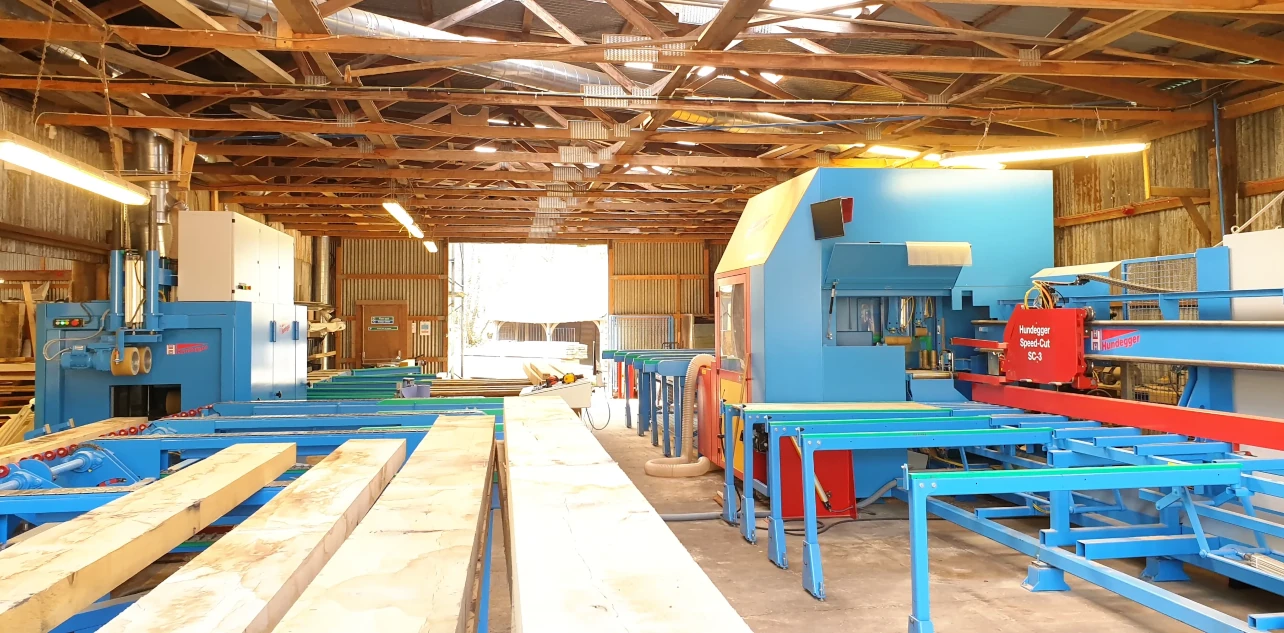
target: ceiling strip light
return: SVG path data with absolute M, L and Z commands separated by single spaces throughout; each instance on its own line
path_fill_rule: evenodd
M 127 205 L 145 205 L 152 199 L 146 190 L 113 175 L 12 133 L 0 131 L 0 161 L 47 176 Z
M 401 204 L 396 201 L 386 201 L 382 203 L 384 209 L 406 228 L 409 233 L 416 239 L 424 239 L 424 232 L 416 225 L 413 219 Z
M 1095 156 L 1137 153 L 1142 151 L 1148 146 L 1145 142 L 1085 145 L 1076 145 L 1058 148 L 1013 151 L 1007 150 L 951 153 L 940 161 L 942 167 L 988 167 L 998 164 L 1061 159 L 1084 158 Z

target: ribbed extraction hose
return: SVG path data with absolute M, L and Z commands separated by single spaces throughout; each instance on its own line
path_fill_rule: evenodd
M 695 446 L 696 425 L 695 420 L 695 406 L 700 370 L 712 366 L 715 360 L 713 356 L 708 354 L 701 354 L 692 358 L 687 371 L 682 403 L 682 419 L 688 421 L 685 430 L 685 445 L 687 449 L 684 455 L 679 457 L 659 458 L 648 461 L 644 466 L 644 470 L 649 476 L 679 478 L 700 476 L 708 472 L 712 467 L 710 460 L 704 456 L 694 459 L 698 452 Z

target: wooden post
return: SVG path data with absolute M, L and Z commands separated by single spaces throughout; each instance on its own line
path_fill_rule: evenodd
M 342 297 L 343 281 L 342 267 L 343 255 L 343 238 L 334 238 L 335 245 L 335 261 L 333 267 L 334 276 L 332 293 L 334 302 L 335 314 L 340 315 L 344 314 Z M 337 369 L 343 369 L 352 360 L 345 355 L 343 331 L 334 333 L 335 338 L 336 360 Z M 349 328 L 353 327 L 353 323 L 347 323 Z

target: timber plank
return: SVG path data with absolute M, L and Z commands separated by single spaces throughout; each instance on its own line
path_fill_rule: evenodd
M 275 633 L 309 633 L 367 631 L 386 633 L 453 633 L 463 630 L 471 604 L 473 565 L 480 547 L 493 473 L 494 419 L 491 415 L 441 416 L 362 522 L 276 627 Z
M 294 444 L 245 444 L 232 446 L 179 472 L 57 526 L 0 553 L 0 631 L 7 633 L 46 633 L 85 608 L 258 491 L 294 464 L 296 453 Z
M 506 499 L 511 527 L 507 534 L 512 560 L 513 630 L 528 633 L 620 633 L 636 631 L 699 631 L 703 633 L 746 633 L 750 630 L 640 492 L 560 398 L 522 397 L 505 399 Z
M 104 633 L 266 633 L 272 629 L 364 517 L 405 460 L 405 440 L 349 440 L 292 483 L 259 510 L 98 631 Z
M 148 421 L 145 417 L 116 417 L 79 427 L 75 427 L 27 441 L 0 448 L 0 466 L 16 462 L 34 455 L 80 443 L 133 427 Z

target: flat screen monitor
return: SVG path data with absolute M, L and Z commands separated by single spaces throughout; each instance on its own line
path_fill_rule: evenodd
M 811 209 L 815 239 L 820 240 L 845 236 L 842 208 L 842 198 L 836 198 L 812 204 Z

